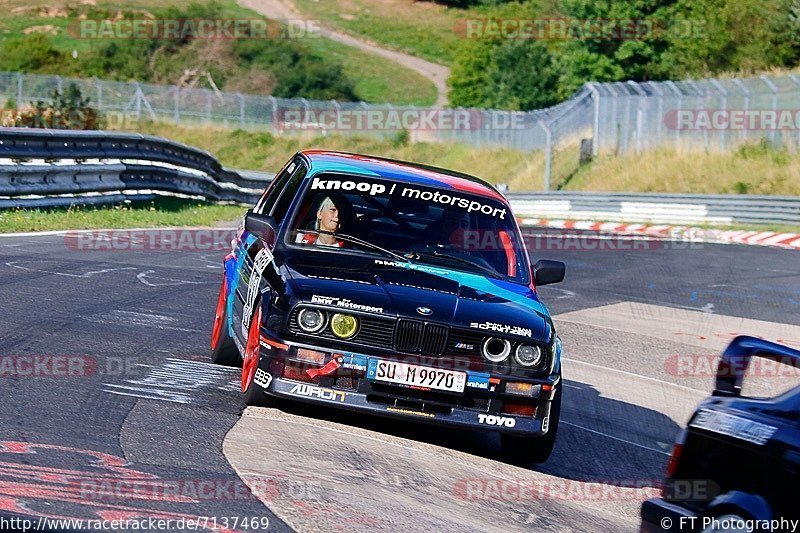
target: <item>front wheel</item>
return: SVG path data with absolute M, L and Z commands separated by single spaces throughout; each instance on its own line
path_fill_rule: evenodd
M 248 335 L 242 369 L 242 374 L 241 383 L 245 404 L 249 406 L 259 406 L 266 407 L 270 403 L 263 389 L 259 384 L 255 382 L 255 376 L 259 364 L 260 342 L 260 331 L 262 314 L 260 302 L 256 302 L 255 307 L 255 311 L 249 325 Z
M 561 407 L 562 384 L 557 390 L 552 402 L 549 417 L 549 430 L 544 436 L 534 437 L 505 434 L 500 435 L 503 453 L 515 462 L 524 463 L 544 463 L 550 456 L 554 447 L 559 423 Z
M 227 281 L 224 274 L 218 298 L 212 330 L 211 345 L 212 352 L 211 357 L 213 363 L 228 366 L 232 366 L 237 367 L 241 365 L 242 359 L 237 347 L 229 334 L 227 315 L 227 304 L 226 300 L 227 290 Z

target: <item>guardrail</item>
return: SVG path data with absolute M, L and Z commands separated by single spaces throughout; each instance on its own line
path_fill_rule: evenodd
M 162 138 L 136 134 L 96 131 L 41 130 L 22 128 L 0 128 L 0 208 L 17 207 L 37 207 L 118 202 L 123 199 L 149 199 L 158 194 L 173 194 L 253 205 L 273 175 L 252 171 L 236 171 L 223 168 L 217 159 L 207 152 Z M 523 219 L 559 219 L 668 224 L 800 224 L 800 198 L 771 196 L 622 193 L 552 192 L 548 193 L 511 193 L 507 195 L 517 217 Z
M 702 195 L 647 193 L 626 193 L 553 192 L 529 194 L 507 194 L 517 217 L 523 219 L 557 219 L 666 224 L 707 224 L 714 225 L 747 224 L 789 224 L 800 225 L 800 198 L 792 197 L 736 195 Z
M 207 152 L 162 138 L 136 134 L 96 131 L 45 130 L 22 128 L 0 128 L 0 208 L 59 206 L 73 204 L 92 204 L 116 202 L 125 199 L 149 199 L 160 193 L 201 197 L 209 200 L 253 204 L 272 175 L 249 171 L 236 171 L 223 168 L 217 159 Z

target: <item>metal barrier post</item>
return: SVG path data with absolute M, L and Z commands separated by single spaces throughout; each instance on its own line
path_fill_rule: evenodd
M 103 85 L 102 81 L 95 77 L 93 79 L 96 85 L 97 91 L 97 104 L 99 113 L 104 111 L 103 92 Z
M 278 128 L 276 126 L 276 120 L 278 117 L 278 107 L 276 98 L 270 95 L 267 99 L 271 102 L 272 112 L 270 118 L 270 122 L 271 128 L 273 132 L 277 132 Z
M 664 83 L 668 87 L 677 95 L 677 106 L 676 110 L 678 114 L 676 117 L 675 132 L 675 149 L 677 152 L 680 138 L 680 127 L 679 123 L 677 119 L 679 115 L 681 110 L 682 98 L 683 94 L 679 88 L 672 81 L 668 81 Z
M 646 96 L 646 94 L 636 81 L 627 81 L 628 85 L 632 87 L 639 97 L 637 100 L 637 115 L 635 153 L 639 154 L 642 148 L 643 122 L 643 110 L 642 108 L 643 100 L 642 96 Z
M 746 117 L 749 109 L 749 105 L 750 97 L 751 92 L 745 87 L 741 80 L 737 79 L 734 79 L 733 82 L 742 91 L 745 96 L 744 101 L 744 113 Z M 747 125 L 744 126 L 742 135 L 745 142 L 746 142 L 748 137 L 749 131 Z
M 180 124 L 180 87 L 176 85 L 173 88 L 173 119 L 176 124 Z
M 598 90 L 594 83 L 586 83 L 592 95 L 594 107 L 593 125 L 592 148 L 592 155 L 596 157 L 599 153 L 599 133 L 600 111 L 600 95 Z
M 550 128 L 545 123 L 543 120 L 539 120 L 539 123 L 544 130 L 546 139 L 545 156 L 544 185 L 544 192 L 550 192 L 551 174 L 552 152 L 552 136 Z
M 777 87 L 770 79 L 763 75 L 759 77 L 769 88 L 772 92 L 772 111 L 777 113 L 777 96 L 778 92 Z M 773 128 L 770 133 L 770 143 L 774 144 L 776 129 L 777 128 Z
M 720 93 L 722 96 L 722 102 L 720 107 L 725 110 L 727 110 L 727 99 L 728 93 L 718 80 L 711 80 L 711 82 L 714 86 Z M 720 135 L 720 147 L 723 151 L 727 143 L 727 128 L 721 130 Z M 730 113 L 729 116 L 729 120 L 728 127 L 730 127 Z
M 664 120 L 663 103 L 664 98 L 663 93 L 658 83 L 650 82 L 649 87 L 656 93 L 657 103 L 657 116 L 656 141 L 655 146 L 660 147 L 661 143 L 663 124 Z
M 614 129 L 614 134 L 616 139 L 615 148 L 615 154 L 619 154 L 621 145 L 620 137 L 619 132 L 619 123 L 617 115 L 618 111 L 618 98 L 619 96 L 616 89 L 611 83 L 606 86 L 612 93 L 612 103 L 613 103 L 611 116 L 612 120 L 612 124 Z
M 789 74 L 790 79 L 797 85 L 800 86 L 800 78 L 795 74 Z M 797 135 L 797 143 L 800 144 L 800 128 L 798 128 Z
M 699 88 L 695 81 L 691 80 L 687 80 L 686 84 L 688 84 L 697 92 L 698 104 L 698 110 L 705 110 L 705 100 L 706 90 Z M 707 151 L 709 147 L 709 141 L 708 130 L 706 127 L 703 131 L 704 142 L 704 146 Z

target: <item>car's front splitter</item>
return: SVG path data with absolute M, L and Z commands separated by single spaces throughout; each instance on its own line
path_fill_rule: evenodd
M 549 428 L 550 401 L 543 401 L 539 403 L 536 417 L 486 413 L 455 406 L 449 409 L 449 413 L 428 411 L 409 406 L 400 405 L 399 400 L 395 405 L 367 400 L 367 395 L 360 392 L 331 388 L 274 376 L 259 368 L 255 380 L 269 396 L 316 404 L 323 404 L 331 407 L 372 414 L 385 417 L 397 418 L 435 425 L 465 428 L 476 430 L 491 430 L 523 436 L 544 436 Z

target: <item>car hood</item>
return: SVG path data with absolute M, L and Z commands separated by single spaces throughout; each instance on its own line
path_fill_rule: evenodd
M 553 329 L 548 312 L 533 290 L 526 286 L 437 266 L 416 264 L 356 255 L 310 252 L 301 254 L 285 262 L 294 294 L 299 300 L 372 313 L 379 315 L 423 319 L 481 332 L 497 332 L 522 339 L 527 338 L 548 343 L 552 341 Z

